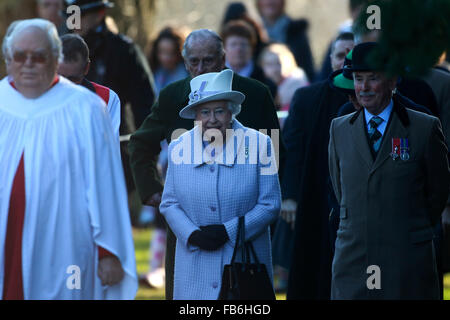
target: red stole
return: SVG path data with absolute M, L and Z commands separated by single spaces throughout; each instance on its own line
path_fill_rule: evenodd
M 91 83 L 94 87 L 96 94 L 108 105 L 110 94 L 110 89 L 104 86 L 103 86 L 91 81 Z
M 24 156 L 23 153 L 13 182 L 10 199 L 10 203 L 8 217 L 7 230 L 5 244 L 5 253 L 3 295 L 3 300 L 23 300 L 22 265 L 22 237 L 25 209 L 25 186 L 24 163 Z

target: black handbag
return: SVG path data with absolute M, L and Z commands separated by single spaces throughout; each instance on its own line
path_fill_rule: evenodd
M 276 299 L 272 284 L 265 265 L 259 262 L 251 241 L 245 242 L 245 221 L 243 215 L 239 220 L 237 235 L 233 255 L 230 264 L 225 265 L 222 277 L 222 284 L 219 296 L 219 300 L 274 300 Z M 242 262 L 235 262 L 236 255 L 239 247 L 242 247 L 241 253 L 242 255 Z M 251 262 L 253 256 L 254 263 Z

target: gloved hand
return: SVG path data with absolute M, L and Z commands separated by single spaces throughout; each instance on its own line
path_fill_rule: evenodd
M 218 224 L 220 225 L 213 225 L 201 226 L 200 228 L 210 240 L 211 241 L 216 241 L 218 245 L 220 242 L 220 246 L 224 245 L 229 239 L 229 238 L 224 225 L 222 224 Z
M 188 241 L 191 244 L 199 247 L 204 250 L 211 251 L 217 250 L 221 247 L 227 242 L 229 238 L 224 225 L 215 225 L 201 226 L 199 230 L 194 231 L 189 238 Z

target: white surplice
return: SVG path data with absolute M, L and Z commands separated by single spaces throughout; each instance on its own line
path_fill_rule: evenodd
M 0 81 L 0 296 L 3 291 L 4 265 L 4 251 L 10 196 L 13 181 L 22 153 L 24 157 L 26 204 L 22 244 L 22 271 L 24 299 L 134 299 L 138 287 L 134 249 L 126 191 L 119 149 L 104 103 L 96 94 L 61 77 L 59 82 L 37 99 L 27 99 L 11 86 L 6 77 Z M 119 258 L 125 273 L 123 280 L 115 286 L 102 286 L 97 274 L 98 260 L 98 246 L 103 247 Z

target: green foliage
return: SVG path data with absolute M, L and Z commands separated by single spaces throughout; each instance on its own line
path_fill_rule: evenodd
M 444 275 L 444 300 L 450 300 L 450 273 L 448 273 Z
M 146 228 L 144 229 L 134 229 L 133 234 L 135 249 L 135 253 L 137 269 L 138 274 L 142 274 L 147 272 L 149 267 L 149 244 L 150 240 L 153 230 Z M 165 300 L 165 289 L 152 289 L 140 284 L 136 297 L 136 300 Z
M 444 51 L 449 51 L 450 47 L 450 0 L 376 0 L 366 2 L 362 12 L 355 23 L 355 33 L 366 34 L 372 31 L 367 28 L 366 22 L 370 15 L 366 13 L 366 8 L 370 5 L 376 5 L 380 7 L 381 13 L 381 27 L 379 40 L 380 48 L 371 58 L 374 67 L 383 70 L 391 75 L 414 76 L 423 75 L 427 69 L 433 66 Z

